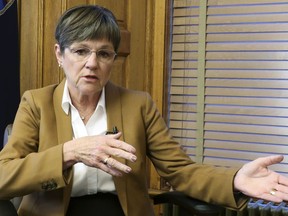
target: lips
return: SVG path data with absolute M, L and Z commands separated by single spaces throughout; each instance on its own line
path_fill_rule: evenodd
M 83 78 L 91 80 L 91 79 L 95 79 L 93 80 L 98 79 L 98 77 L 94 75 L 85 75 L 87 76 L 83 76 Z

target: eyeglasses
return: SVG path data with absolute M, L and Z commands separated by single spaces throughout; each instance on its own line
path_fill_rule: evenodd
M 74 58 L 78 61 L 82 61 L 86 60 L 90 57 L 93 52 L 96 54 L 97 60 L 98 61 L 104 63 L 110 63 L 114 60 L 116 55 L 117 55 L 114 51 L 106 49 L 100 49 L 96 51 L 92 50 L 88 48 L 68 48 L 71 53 L 72 53 Z

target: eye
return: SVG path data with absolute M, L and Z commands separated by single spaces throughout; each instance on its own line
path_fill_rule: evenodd
M 80 48 L 72 50 L 72 52 L 80 56 L 86 56 L 90 54 L 90 50 L 88 49 L 83 48 Z
M 111 58 L 112 57 L 114 53 L 110 51 L 106 50 L 98 50 L 97 55 L 98 57 L 103 58 Z

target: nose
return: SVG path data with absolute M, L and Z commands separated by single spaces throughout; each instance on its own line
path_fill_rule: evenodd
M 86 63 L 86 67 L 93 68 L 97 67 L 98 66 L 98 62 L 96 52 L 94 51 L 92 51 L 91 54 L 87 59 Z

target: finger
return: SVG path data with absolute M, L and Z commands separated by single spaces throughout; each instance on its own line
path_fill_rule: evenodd
M 137 160 L 137 156 L 135 155 L 136 149 L 131 145 L 125 142 L 112 138 L 108 138 L 108 140 L 106 136 L 105 143 L 105 145 L 100 145 L 98 146 L 98 150 L 104 154 L 102 161 L 105 160 L 106 156 L 110 155 L 116 157 L 122 158 L 128 160 L 132 162 L 134 162 Z M 114 135 L 105 135 L 108 136 L 114 137 Z
M 137 156 L 131 153 L 124 151 L 120 149 L 112 148 L 108 149 L 107 149 L 105 153 L 108 155 L 115 156 L 113 157 L 123 158 L 128 160 L 132 162 L 135 162 L 137 160 Z
M 278 191 L 280 192 L 288 195 L 288 190 L 287 186 L 281 185 L 282 184 L 277 184 L 274 188 Z
M 110 139 L 107 143 L 109 146 L 114 148 L 121 149 L 127 152 L 134 153 L 136 153 L 136 149 L 131 145 L 126 143 L 126 142 L 120 140 L 114 139 Z
M 267 193 L 263 194 L 261 197 L 257 197 L 264 200 L 267 200 L 278 203 L 282 202 L 283 200 L 282 198 L 278 197 L 277 193 L 276 193 L 273 195 L 269 193 Z
M 108 166 L 103 163 L 102 163 L 97 167 L 100 169 L 109 174 L 113 176 L 121 177 L 123 174 L 118 170 Z
M 270 156 L 271 160 L 271 163 L 274 164 L 280 163 L 284 158 L 284 156 L 282 155 L 273 155 L 275 156 Z
M 111 157 L 110 157 L 107 161 L 106 165 L 110 168 L 112 168 L 120 171 L 125 173 L 129 173 L 133 170 L 130 167 L 126 165 L 121 163 L 115 159 Z
M 278 181 L 279 184 L 282 185 L 288 186 L 288 178 L 284 176 L 280 175 Z
M 108 162 L 108 161 L 111 156 L 110 155 L 108 156 L 103 160 L 102 161 L 106 166 Z
M 283 155 L 274 155 L 272 156 L 262 157 L 255 160 L 256 161 L 258 162 L 256 163 L 263 165 L 261 166 L 267 167 L 271 165 L 279 163 L 284 159 Z
M 269 198 L 270 201 L 278 202 L 278 203 L 283 201 L 287 201 L 288 197 L 288 194 L 287 193 L 282 191 L 275 188 L 271 189 L 267 194 L 264 194 L 263 199 L 267 199 L 266 200 Z M 264 197 L 267 196 L 268 198 Z
M 274 195 L 275 196 L 280 199 L 282 200 L 279 202 L 282 202 L 283 200 L 286 201 L 288 200 L 288 194 L 286 193 L 281 192 L 283 191 L 276 191 Z

